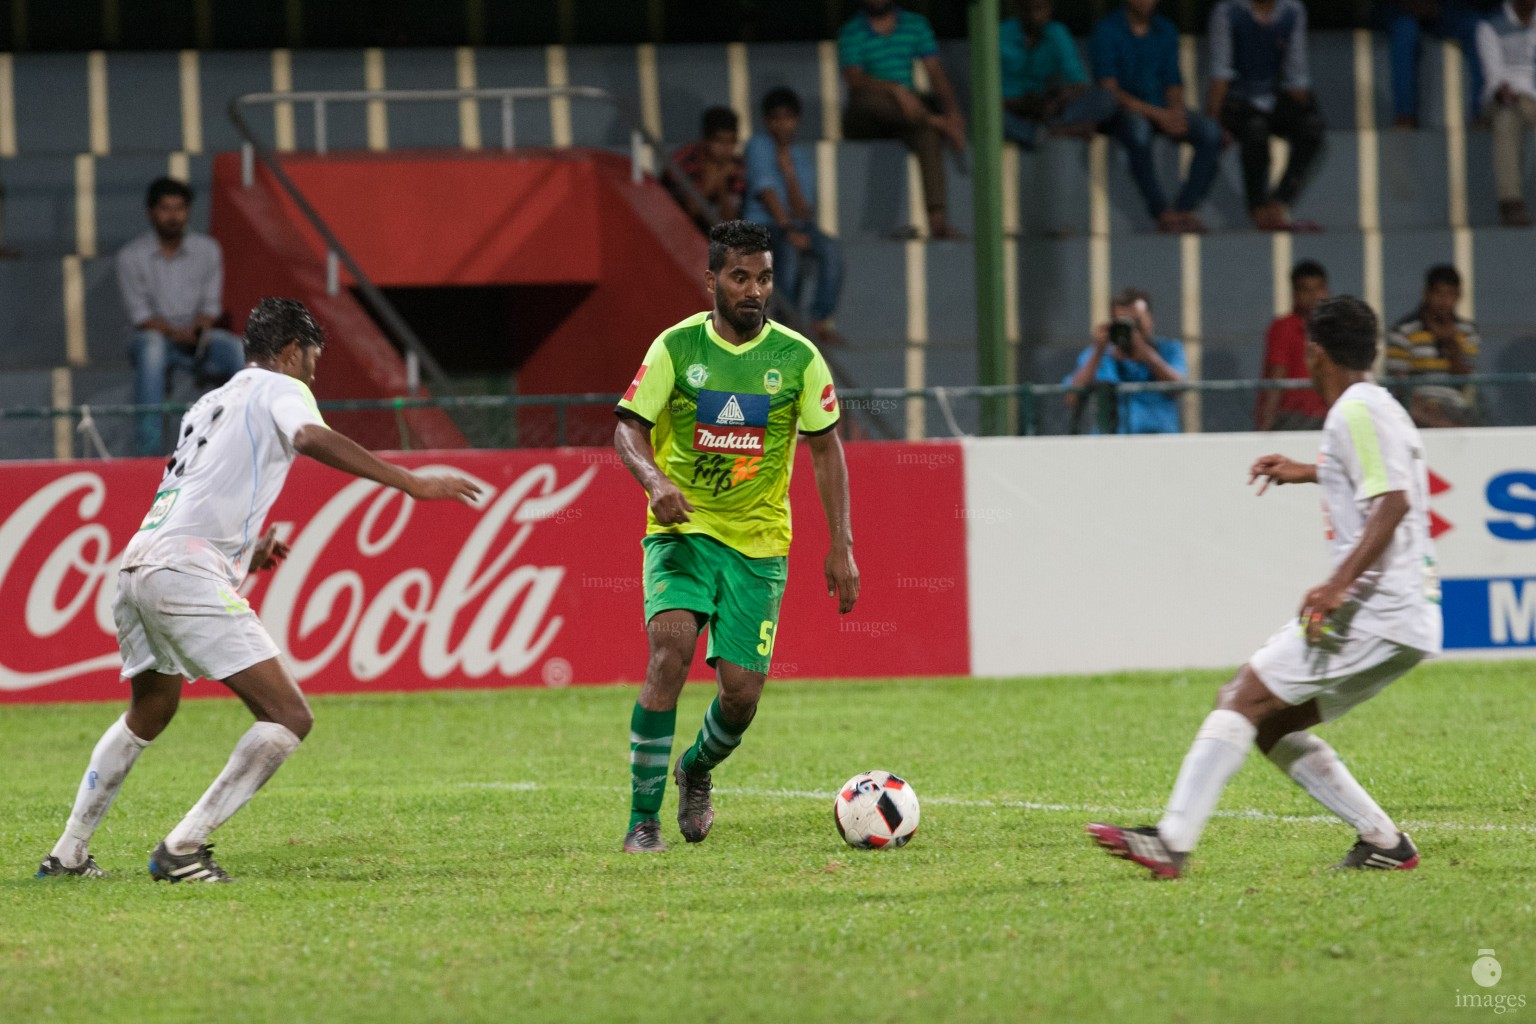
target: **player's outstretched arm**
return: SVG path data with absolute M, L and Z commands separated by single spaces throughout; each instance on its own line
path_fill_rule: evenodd
M 432 475 L 418 474 L 382 460 L 349 438 L 328 428 L 314 424 L 306 424 L 295 434 L 294 445 L 296 451 L 332 468 L 400 490 L 416 500 L 452 499 L 467 503 L 480 494 L 479 486 L 467 478 L 454 475 Z
M 656 465 L 650 437 L 650 426 L 642 420 L 621 414 L 615 432 L 615 449 L 620 459 L 650 496 L 650 507 L 658 522 L 668 526 L 688 522 L 694 508 L 680 490 Z
M 1317 472 L 1315 464 L 1301 463 L 1278 454 L 1264 455 L 1256 460 L 1250 468 L 1249 485 L 1263 477 L 1264 481 L 1257 493 L 1261 496 L 1271 484 L 1280 485 L 1291 483 L 1317 483 Z
M 851 505 L 845 456 L 836 427 L 825 432 L 808 437 L 817 487 L 826 516 L 831 537 L 831 546 L 824 568 L 829 596 L 835 595 L 838 599 L 840 613 L 845 614 L 852 610 L 859 594 L 860 578 L 852 553 Z

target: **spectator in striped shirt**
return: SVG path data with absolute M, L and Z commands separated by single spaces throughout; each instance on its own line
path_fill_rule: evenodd
M 849 95 L 843 118 L 843 135 L 849 139 L 901 138 L 918 157 L 931 236 L 940 239 L 964 237 L 948 220 L 943 145 L 947 142 L 959 152 L 966 146 L 965 120 L 938 57 L 937 42 L 928 19 L 897 6 L 894 0 L 861 0 L 861 10 L 838 32 L 838 60 Z M 917 94 L 913 65 L 920 60 L 932 89 L 931 95 Z
M 1462 291 L 1461 276 L 1454 266 L 1442 264 L 1428 269 L 1421 307 L 1394 325 L 1388 337 L 1386 368 L 1388 376 L 1410 378 L 1427 375 L 1465 376 L 1474 372 L 1479 343 L 1476 324 L 1456 314 Z M 1473 420 L 1473 389 L 1439 385 L 1413 385 L 1407 408 L 1419 427 L 1465 426 Z
M 702 119 L 700 140 L 679 147 L 673 154 L 673 160 L 690 181 L 699 195 L 693 195 L 673 180 L 669 172 L 663 181 L 706 236 L 715 223 L 738 219 L 745 193 L 744 161 L 737 151 L 739 140 L 739 118 L 731 108 L 715 106 L 705 110 Z M 708 205 L 699 201 L 700 195 Z

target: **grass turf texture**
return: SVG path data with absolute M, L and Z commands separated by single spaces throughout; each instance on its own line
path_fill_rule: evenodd
M 1465 1021 L 1494 1011 L 1456 1006 L 1457 994 L 1523 994 L 1536 1012 L 1536 931 L 1529 663 L 1437 663 L 1420 669 L 1350 716 L 1322 730 L 1370 790 L 1413 831 L 1425 859 L 1416 873 L 1343 873 L 1329 869 L 1355 838 L 1256 754 L 1233 781 L 1185 880 L 1161 883 L 1091 847 L 1080 826 L 1095 817 L 1141 824 L 1163 800 L 1222 673 L 1094 678 L 774 684 L 741 750 L 716 773 L 718 821 L 707 843 L 687 847 L 676 833 L 673 787 L 661 813 L 671 852 L 645 858 L 618 854 L 627 808 L 626 726 L 634 688 L 317 698 L 315 734 L 259 797 L 217 835 L 219 860 L 240 880 L 234 886 L 155 885 L 143 870 L 148 853 L 216 774 L 249 718 L 235 701 L 192 701 L 139 762 L 92 848 L 112 880 L 30 878 L 57 835 L 90 747 L 119 709 L 103 705 L 7 707 L 0 714 L 4 878 L 0 892 L 0 1006 L 5 1020 L 240 1021 L 1099 1021 L 1116 1014 L 1152 1021 Z M 863 853 L 843 846 L 830 819 L 832 789 L 859 770 L 878 767 L 905 775 L 923 800 L 923 826 L 907 849 Z M 1469 975 L 1479 948 L 1496 948 L 1505 980 L 1485 991 Z M 711 693 L 688 687 L 677 731 L 691 738 Z

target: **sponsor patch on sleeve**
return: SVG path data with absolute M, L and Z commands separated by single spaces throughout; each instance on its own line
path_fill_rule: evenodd
M 834 411 L 837 407 L 837 399 L 833 385 L 829 383 L 824 388 L 820 397 L 820 404 L 822 409 L 829 413 Z
M 648 365 L 642 364 L 639 368 L 637 373 L 629 387 L 623 396 L 623 401 L 633 401 L 642 382 L 649 368 Z

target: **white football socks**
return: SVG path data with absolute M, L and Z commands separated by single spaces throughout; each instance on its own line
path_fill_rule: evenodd
M 87 769 L 82 779 L 65 831 L 52 850 L 52 856 L 56 857 L 67 867 L 78 867 L 86 861 L 91 838 L 113 802 L 123 782 L 139 755 L 149 742 L 138 737 L 127 728 L 125 715 L 114 722 L 105 732 L 93 750 Z
M 1399 845 L 1398 830 L 1394 822 L 1354 778 L 1332 747 L 1322 739 L 1308 732 L 1298 731 L 1283 736 L 1267 754 L 1270 760 L 1323 806 L 1356 829 L 1362 839 L 1376 846 L 1390 849 Z
M 192 853 L 205 843 L 210 833 L 234 815 L 271 777 L 300 744 L 300 738 L 285 726 L 270 722 L 256 722 L 240 739 L 223 771 L 182 821 L 178 824 L 165 841 L 171 853 L 181 855 Z
M 1185 854 L 1194 848 L 1227 783 L 1243 763 L 1257 730 L 1243 715 L 1231 710 L 1214 710 L 1207 716 L 1183 762 L 1164 815 L 1157 827 L 1160 836 L 1168 848 Z

